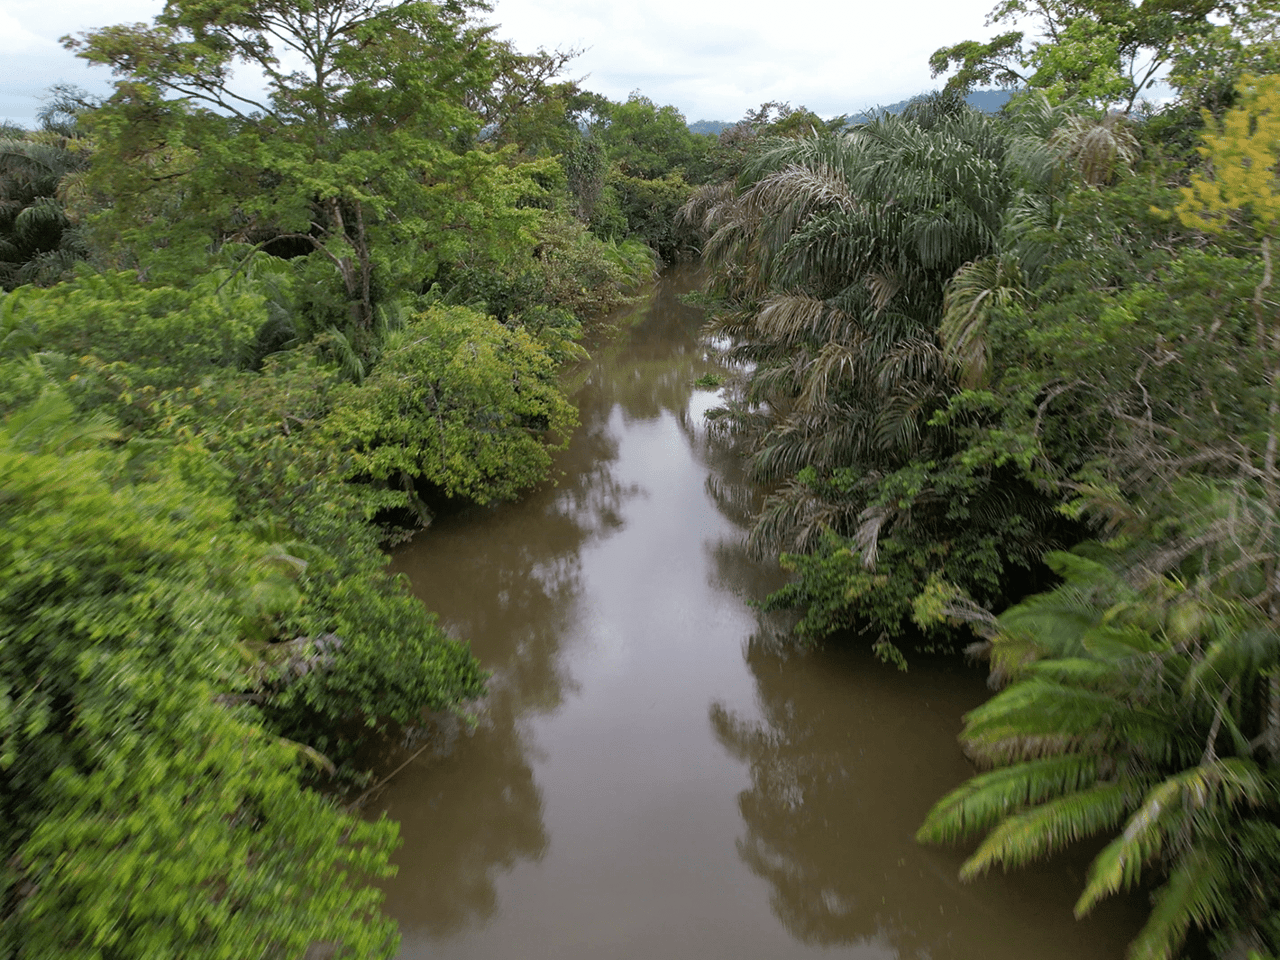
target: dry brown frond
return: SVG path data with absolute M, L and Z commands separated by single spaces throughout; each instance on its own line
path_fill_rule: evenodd
M 1128 167 L 1139 157 L 1141 149 L 1138 141 L 1130 129 L 1128 118 L 1121 112 L 1112 112 L 1100 120 L 1078 115 L 1069 116 L 1050 138 L 1050 145 L 1066 160 L 1073 163 L 1085 182 L 1097 188 L 1110 183 L 1121 166 Z
M 866 286 L 871 295 L 873 309 L 878 312 L 884 309 L 903 287 L 903 280 L 901 274 L 888 268 L 872 272 L 866 277 Z

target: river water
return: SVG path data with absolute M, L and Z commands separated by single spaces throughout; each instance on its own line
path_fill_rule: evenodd
M 665 960 L 841 957 L 989 960 L 1120 960 L 1141 919 L 1133 900 L 1109 905 L 1082 923 L 1071 917 L 1086 865 L 1081 858 L 965 884 L 955 879 L 964 851 L 916 845 L 912 836 L 932 802 L 972 773 L 955 742 L 962 714 L 988 696 L 981 672 L 954 661 L 915 661 L 906 675 L 848 648 L 801 653 L 785 644 L 786 624 L 749 605 L 783 582 L 779 570 L 744 555 L 743 522 L 752 497 L 729 450 L 708 439 L 702 415 L 718 398 L 692 385 L 697 376 L 722 369 L 698 340 L 701 313 L 676 299 L 694 283 L 691 271 L 667 273 L 576 374 L 581 426 L 557 462 L 558 480 L 518 503 L 443 517 L 399 554 L 394 563 L 451 632 L 467 639 L 494 679 L 475 728 L 409 764 L 377 798 L 377 806 L 403 825 L 397 877 L 385 883 L 386 909 L 401 925 L 402 957 L 444 960 Z

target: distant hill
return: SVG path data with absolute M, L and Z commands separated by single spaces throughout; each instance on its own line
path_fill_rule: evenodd
M 697 135 L 710 134 L 717 135 L 724 129 L 734 124 L 728 122 L 704 119 L 688 124 L 689 130 Z
M 997 113 L 1011 97 L 1012 92 L 1008 90 L 985 90 L 973 92 L 967 95 L 966 100 L 972 107 L 984 112 Z M 893 114 L 899 113 L 907 106 L 911 98 L 893 104 L 871 108 L 849 116 L 849 123 L 854 124 L 863 122 L 875 115 L 886 112 Z M 717 135 L 724 129 L 734 125 L 732 122 L 702 119 L 687 125 L 690 131 L 696 134 L 710 134 Z
M 965 98 L 969 104 L 979 110 L 989 113 L 997 113 L 1009 100 L 1015 91 L 1004 89 L 1006 90 L 996 90 L 974 91 Z
M 972 92 L 966 96 L 966 103 L 978 110 L 989 113 L 997 113 L 1008 101 L 1014 92 L 1009 90 L 985 90 Z M 880 113 L 896 114 L 902 112 L 913 98 L 909 98 L 890 105 L 870 108 L 858 114 L 850 115 L 849 120 L 851 124 L 862 122 Z

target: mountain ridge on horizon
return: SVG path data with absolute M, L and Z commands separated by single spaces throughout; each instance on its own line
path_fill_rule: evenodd
M 983 112 L 992 113 L 998 112 L 1011 97 L 1013 90 L 976 90 L 966 95 L 966 100 L 970 105 Z M 888 105 L 872 107 L 848 116 L 848 123 L 856 124 L 882 113 L 896 114 L 901 112 L 916 97 L 912 97 Z M 687 124 L 691 132 L 698 134 L 716 134 L 740 121 L 725 121 L 701 119 Z M 926 95 L 922 93 L 915 96 Z

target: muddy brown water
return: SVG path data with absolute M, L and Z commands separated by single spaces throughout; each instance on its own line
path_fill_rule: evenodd
M 754 498 L 730 451 L 708 438 L 702 413 L 717 402 L 716 392 L 693 387 L 696 377 L 722 369 L 698 339 L 701 314 L 676 298 L 694 282 L 689 270 L 669 271 L 576 375 L 581 425 L 557 462 L 559 479 L 518 503 L 444 517 L 399 553 L 394 563 L 451 632 L 466 639 L 494 678 L 474 729 L 409 764 L 378 797 L 377 807 L 402 824 L 397 877 L 385 883 L 385 910 L 400 923 L 403 957 L 443 960 L 665 960 L 839 957 L 980 960 L 1119 960 L 1142 919 L 1135 899 L 1109 904 L 1082 923 L 1071 916 L 1087 862 L 1080 857 L 963 885 L 956 877 L 963 850 L 916 845 L 913 835 L 932 802 L 972 773 L 955 742 L 962 714 L 988 696 L 981 673 L 955 661 L 915 661 L 906 675 L 848 648 L 801 653 L 786 644 L 786 625 L 749 605 L 783 582 L 780 571 L 745 556 L 742 524 Z

